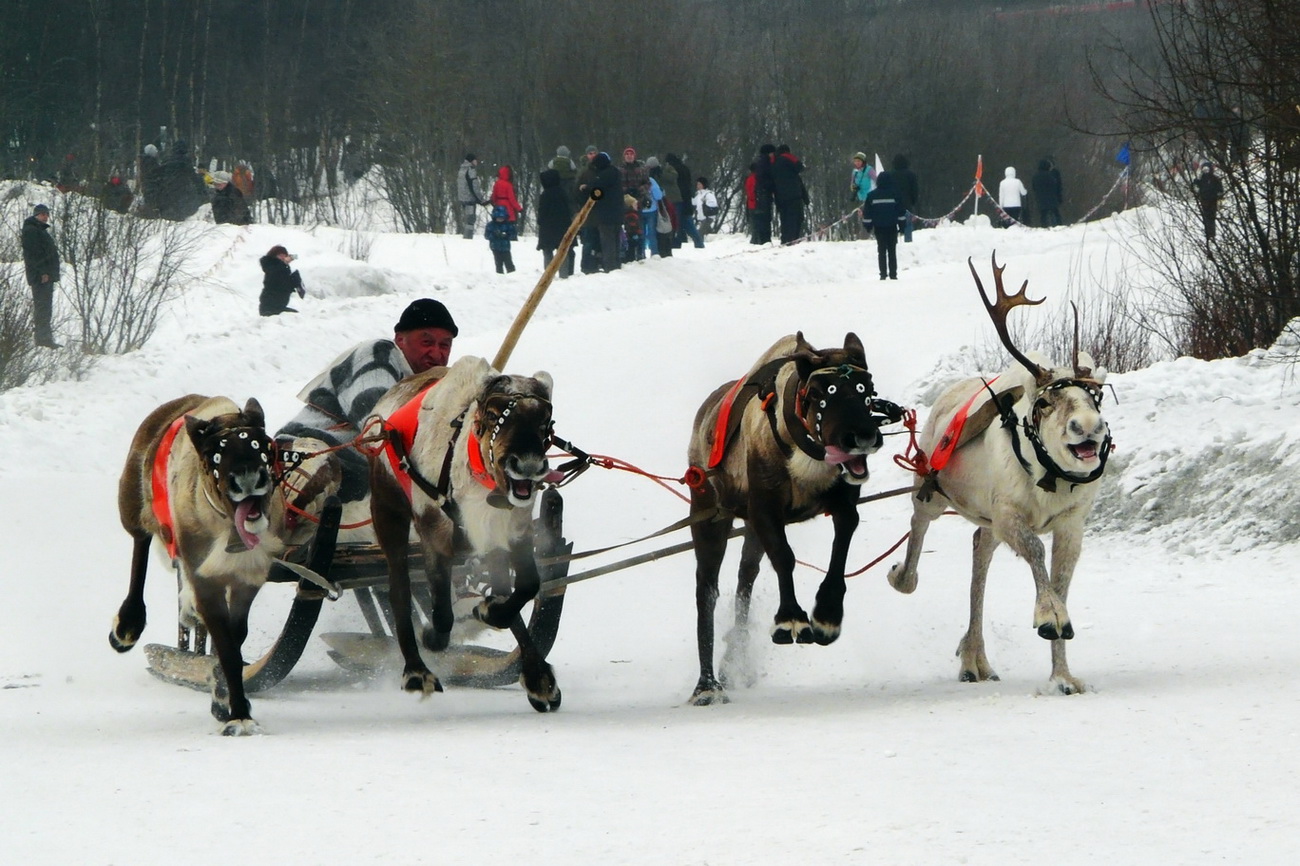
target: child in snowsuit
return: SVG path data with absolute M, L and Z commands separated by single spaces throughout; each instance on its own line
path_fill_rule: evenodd
M 623 254 L 623 263 L 641 260 L 645 257 L 643 245 L 644 241 L 642 217 L 635 197 L 626 193 L 624 197 L 625 208 L 623 226 L 626 240 L 626 244 Z
M 485 229 L 485 234 L 494 258 L 496 274 L 513 273 L 515 269 L 511 253 L 511 241 L 517 239 L 515 223 L 509 220 L 510 213 L 507 207 L 502 204 L 493 207 L 491 220 Z

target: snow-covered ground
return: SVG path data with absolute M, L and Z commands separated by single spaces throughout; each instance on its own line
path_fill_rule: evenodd
M 86 379 L 0 394 L 0 506 L 3 510 L 4 615 L 0 618 L 0 864 L 342 863 L 739 864 L 781 863 L 1291 863 L 1300 853 L 1297 799 L 1300 647 L 1286 612 L 1300 606 L 1295 570 L 1300 509 L 1296 481 L 1300 391 L 1288 367 L 1265 354 L 1211 363 L 1181 359 L 1112 378 L 1105 406 L 1117 446 L 1071 593 L 1071 669 L 1094 688 L 1080 697 L 1039 696 L 1049 672 L 1049 647 L 1031 628 L 1033 588 L 1027 567 L 1002 548 L 994 562 L 985 617 L 990 657 L 1001 682 L 958 684 L 954 648 L 965 627 L 970 526 L 948 517 L 931 529 L 915 595 L 897 595 L 883 579 L 888 562 L 849 583 L 844 636 L 833 646 L 772 646 L 764 637 L 777 595 L 769 570 L 760 577 L 753 615 L 763 678 L 723 707 L 686 707 L 696 676 L 692 564 L 689 553 L 571 586 L 552 661 L 565 698 L 558 714 L 535 714 L 519 689 L 451 689 L 424 702 L 399 691 L 396 673 L 358 682 L 332 665 L 318 640 L 284 684 L 253 699 L 265 737 L 219 738 L 204 695 L 154 680 L 140 651 L 118 656 L 105 637 L 126 585 L 131 547 L 116 518 L 116 480 L 134 427 L 157 404 L 190 391 L 260 399 L 275 427 L 295 413 L 297 389 L 346 346 L 388 332 L 408 301 L 425 295 L 445 300 L 462 328 L 454 354 L 492 356 L 542 268 L 531 237 L 515 245 L 516 274 L 498 277 L 482 238 L 376 234 L 363 262 L 354 231 L 213 227 L 188 283 L 143 351 L 103 360 Z M 514 353 L 509 370 L 554 374 L 557 431 L 585 449 L 678 477 L 695 408 L 717 384 L 741 374 L 775 338 L 800 328 L 818 346 L 860 334 L 881 396 L 914 406 L 941 376 L 970 373 L 995 339 L 965 265 L 971 255 L 987 279 L 990 252 L 1050 303 L 1012 316 L 1059 317 L 1066 287 L 1141 267 L 1118 239 L 1131 233 L 1132 214 L 1052 232 L 957 225 L 920 233 L 900 250 L 900 280 L 878 282 L 872 242 L 756 249 L 730 236 L 610 274 L 555 282 Z M 583 550 L 641 536 L 684 515 L 680 500 L 637 475 L 594 469 L 566 489 L 566 534 Z M 309 291 L 298 315 L 258 318 L 259 256 L 277 242 L 296 254 Z M 864 506 L 849 568 L 875 558 L 907 530 L 908 503 L 897 498 Z M 146 643 L 174 636 L 174 580 L 154 561 Z M 292 590 L 273 584 L 260 596 L 246 656 L 258 655 L 278 630 Z M 800 558 L 825 563 L 831 526 L 819 519 L 790 532 Z M 888 456 L 904 444 L 897 437 L 873 461 L 872 491 L 908 483 Z M 359 630 L 361 621 L 349 596 L 327 608 L 318 632 Z M 729 618 L 734 549 L 725 567 L 720 626 Z M 797 588 L 809 605 L 819 575 L 801 568 Z

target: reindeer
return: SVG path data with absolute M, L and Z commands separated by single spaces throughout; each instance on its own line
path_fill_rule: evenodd
M 860 339 L 847 333 L 843 348 L 815 350 L 800 333 L 777 340 L 743 379 L 723 385 L 707 398 L 696 415 L 689 450 L 690 466 L 706 470 L 691 492 L 692 534 L 696 558 L 697 637 L 701 674 L 689 702 L 698 706 L 729 701 L 723 686 L 741 674 L 747 653 L 747 628 L 752 589 L 764 553 L 777 573 L 780 599 L 770 637 L 775 644 L 830 644 L 839 637 L 843 617 L 844 573 L 849 544 L 858 523 L 857 500 L 860 486 L 868 480 L 867 456 L 882 447 L 881 424 L 901 418 L 899 407 L 877 398 Z M 830 512 L 835 530 L 828 570 L 818 590 L 811 620 L 796 599 L 793 577 L 795 560 L 784 527 L 824 512 Z M 734 516 L 746 522 L 736 594 L 735 623 L 719 680 L 714 673 L 714 620 L 719 574 Z
M 500 374 L 481 358 L 468 356 L 458 360 L 432 388 L 430 375 L 422 374 L 395 385 L 376 405 L 375 411 L 389 426 L 385 451 L 371 460 L 371 503 L 374 531 L 387 561 L 396 635 L 404 661 L 403 689 L 426 696 L 444 689 L 420 656 L 413 625 L 408 553 L 412 521 L 418 536 L 433 597 L 432 624 L 423 637 L 427 648 L 437 653 L 447 649 L 454 620 L 451 575 L 453 557 L 468 550 L 483 558 L 491 576 L 493 593 L 474 607 L 473 617 L 493 628 L 510 628 L 521 649 L 522 681 L 531 705 L 541 713 L 558 709 L 562 698 L 552 670 L 532 643 L 519 612 L 540 590 L 540 578 L 534 555 L 532 504 L 542 481 L 551 478 L 546 453 L 551 437 L 553 379 L 542 371 L 530 378 Z M 400 416 L 418 417 L 418 425 L 398 424 Z
M 930 457 L 930 472 L 916 479 L 910 537 L 904 562 L 892 566 L 887 579 L 898 592 L 912 593 L 917 587 L 917 565 L 929 523 L 950 507 L 975 525 L 969 627 L 958 648 L 961 682 L 998 680 L 986 657 L 983 633 L 983 601 L 989 564 L 996 547 L 1004 542 L 1030 565 L 1036 591 L 1033 624 L 1041 637 L 1051 641 L 1052 671 L 1047 690 L 1069 695 L 1085 691 L 1087 686 L 1068 671 L 1065 643 L 1075 635 L 1065 602 L 1081 548 L 1084 525 L 1098 492 L 1095 482 L 1103 473 L 1111 446 L 1110 430 L 1100 410 L 1105 370 L 1094 370 L 1092 357 L 1078 350 L 1077 315 L 1073 367 L 1053 367 L 1038 355 L 1026 356 L 1013 345 L 1007 326 L 1007 314 L 1016 306 L 1041 304 L 1026 297 L 1027 279 L 1016 294 L 1008 295 L 994 254 L 993 263 L 997 300 L 991 303 L 972 263 L 968 261 L 975 283 L 1002 342 L 1017 363 L 993 380 L 969 379 L 951 387 L 937 401 L 917 444 Z M 1050 575 L 1039 535 L 1053 534 Z
M 169 560 L 178 568 L 180 620 L 184 626 L 207 628 L 218 662 L 213 672 L 211 713 L 221 722 L 223 735 L 238 736 L 260 733 L 243 686 L 241 648 L 248 631 L 248 612 L 274 561 L 291 545 L 305 541 L 312 529 L 287 516 L 284 493 L 278 483 L 285 466 L 280 451 L 265 430 L 263 410 L 255 399 L 248 400 L 242 411 L 228 398 L 190 395 L 168 402 L 149 414 L 135 433 L 119 484 L 119 508 L 122 525 L 134 542 L 129 590 L 109 631 L 110 645 L 120 653 L 133 648 L 147 624 L 144 591 L 150 544 L 156 536 L 166 545 Z M 337 490 L 339 473 L 336 461 L 318 460 L 297 505 L 317 503 Z M 299 574 L 307 570 L 285 564 Z

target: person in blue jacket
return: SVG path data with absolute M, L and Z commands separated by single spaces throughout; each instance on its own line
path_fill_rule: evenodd
M 509 220 L 510 210 L 504 205 L 495 205 L 492 210 L 491 220 L 486 227 L 484 233 L 494 258 L 496 274 L 513 273 L 515 269 L 511 252 L 511 241 L 517 240 L 516 223 Z
M 875 187 L 868 195 L 864 205 L 864 226 L 873 231 L 877 245 L 880 280 L 897 279 L 897 247 L 899 232 L 907 211 L 901 202 L 892 172 L 885 171 L 878 174 Z

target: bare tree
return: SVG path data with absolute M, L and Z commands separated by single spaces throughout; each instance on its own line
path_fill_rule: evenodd
M 1120 135 L 1132 138 L 1142 158 L 1142 176 L 1163 195 L 1172 217 L 1152 233 L 1153 265 L 1170 287 L 1183 328 L 1180 350 L 1201 358 L 1232 356 L 1271 344 L 1300 310 L 1300 117 L 1294 96 L 1300 92 L 1300 6 L 1273 0 L 1202 0 L 1152 7 L 1158 50 L 1155 63 L 1144 65 L 1118 47 L 1134 74 L 1119 85 L 1098 85 L 1120 111 Z M 1204 226 L 1190 185 L 1201 164 L 1214 165 L 1227 192 L 1219 207 L 1213 240 Z

